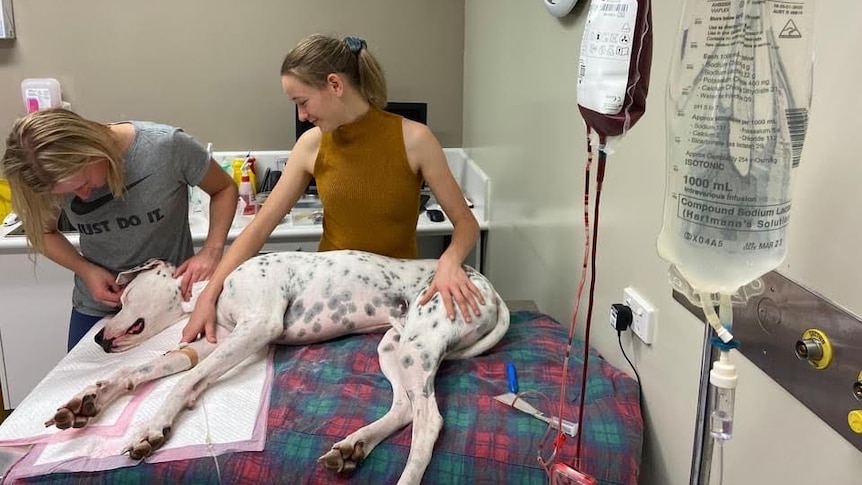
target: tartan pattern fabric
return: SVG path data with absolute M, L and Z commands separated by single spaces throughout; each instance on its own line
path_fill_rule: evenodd
M 379 444 L 349 479 L 335 475 L 320 467 L 315 460 L 346 435 L 382 416 L 392 403 L 391 387 L 379 368 L 376 350 L 380 334 L 348 336 L 322 344 L 295 347 L 282 346 L 276 350 L 271 406 L 268 412 L 266 445 L 263 452 L 236 452 L 208 458 L 153 464 L 145 463 L 103 472 L 59 473 L 23 479 L 17 483 L 38 484 L 255 484 L 395 484 L 408 458 L 412 426 L 400 430 Z M 507 392 L 506 362 L 515 363 L 521 396 L 546 414 L 557 414 L 562 369 L 568 337 L 567 330 L 545 314 L 514 311 L 508 333 L 492 350 L 472 359 L 442 363 L 435 384 L 438 403 L 444 424 L 422 483 L 427 484 L 547 484 L 548 478 L 537 460 L 538 448 L 547 430 L 547 424 L 495 401 L 493 396 Z M 614 368 L 591 348 L 584 419 L 580 470 L 595 477 L 601 485 L 637 485 L 640 465 L 643 429 L 636 381 Z M 564 419 L 577 422 L 583 342 L 574 341 L 564 405 Z M 557 456 L 565 463 L 573 463 L 577 439 L 567 437 Z M 550 454 L 556 433 L 553 429 L 543 447 L 543 456 Z

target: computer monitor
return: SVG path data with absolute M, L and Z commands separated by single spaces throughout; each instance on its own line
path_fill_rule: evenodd
M 389 102 L 385 108 L 386 111 L 403 116 L 403 117 L 423 124 L 427 124 L 427 103 L 421 102 Z M 298 106 L 295 111 L 295 117 L 296 127 L 295 134 L 297 140 L 302 133 L 314 126 L 313 124 L 306 121 L 299 120 L 298 111 Z

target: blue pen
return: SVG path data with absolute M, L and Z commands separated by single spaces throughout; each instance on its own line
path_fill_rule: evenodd
M 513 363 L 509 362 L 506 365 L 506 370 L 508 382 L 508 387 L 510 392 L 514 394 L 518 394 L 518 385 L 516 373 L 515 368 Z

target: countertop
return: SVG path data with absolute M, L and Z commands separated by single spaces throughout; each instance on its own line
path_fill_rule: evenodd
M 487 234 L 489 227 L 490 182 L 487 176 L 467 155 L 462 148 L 443 148 L 452 173 L 467 199 L 476 206 L 470 208 L 478 223 L 483 236 Z M 315 224 L 308 215 L 315 210 L 294 207 L 293 216 L 289 216 L 273 230 L 267 243 L 317 242 L 322 234 L 322 227 L 320 223 Z M 267 151 L 213 152 L 213 158 L 218 161 L 222 161 L 251 154 L 255 156 L 261 169 L 278 167 L 278 159 L 287 160 L 290 153 L 287 149 L 278 151 Z M 18 228 L 20 224 L 9 226 L 0 226 L 0 254 L 26 254 L 29 249 L 25 236 L 8 234 Z M 417 226 L 417 236 L 434 236 L 451 234 L 454 228 L 448 218 L 440 222 L 432 222 L 424 212 L 419 215 Z M 205 214 L 193 212 L 190 216 L 190 224 L 193 241 L 197 244 L 202 244 L 207 234 L 207 220 Z M 237 216 L 228 234 L 227 243 L 233 242 L 253 216 Z M 66 233 L 67 237 L 75 247 L 79 247 L 79 237 L 77 233 Z
M 299 242 L 317 241 L 322 233 L 322 224 L 312 222 L 309 212 L 294 210 L 271 233 L 268 243 Z M 0 226 L 0 254 L 23 254 L 27 252 L 27 242 L 23 235 L 7 235 L 19 227 L 20 223 L 9 226 Z M 417 236 L 427 236 L 451 234 L 453 230 L 453 226 L 448 218 L 440 222 L 433 222 L 429 220 L 425 212 L 419 215 L 417 226 Z M 207 234 L 207 218 L 201 214 L 194 214 L 189 217 L 193 241 L 197 244 L 202 244 Z M 234 240 L 254 216 L 237 216 L 229 232 L 227 240 L 228 244 Z M 484 207 L 477 206 L 471 209 L 482 231 L 488 230 L 489 225 L 483 216 L 485 212 Z M 66 236 L 75 247 L 79 247 L 79 237 L 77 233 L 66 233 Z

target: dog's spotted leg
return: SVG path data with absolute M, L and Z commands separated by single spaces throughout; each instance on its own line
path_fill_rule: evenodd
M 184 409 L 193 405 L 198 397 L 208 386 L 248 357 L 267 345 L 282 333 L 282 314 L 277 314 L 268 318 L 257 317 L 258 322 L 251 323 L 246 319 L 239 321 L 233 332 L 227 338 L 221 338 L 209 357 L 183 376 L 171 390 L 152 419 L 132 440 L 122 452 L 129 453 L 130 458 L 139 460 L 152 454 L 168 439 L 172 425 L 177 417 Z
M 403 383 L 412 407 L 412 441 L 407 463 L 397 485 L 418 485 L 431 459 L 433 448 L 443 425 L 443 419 L 438 410 L 434 385 L 435 376 L 446 351 L 447 340 L 446 335 L 454 329 L 445 325 L 452 325 L 447 318 L 440 318 L 441 325 L 433 331 L 423 327 L 409 324 L 404 333 L 398 355 L 398 379 Z
M 121 396 L 132 392 L 141 384 L 187 370 L 195 365 L 211 353 L 215 345 L 203 339 L 192 343 L 182 350 L 169 352 L 147 363 L 134 367 L 121 368 L 112 375 L 89 386 L 58 408 L 54 416 L 44 423 L 46 427 L 55 426 L 60 429 L 79 428 L 87 425 L 90 420 Z
M 332 449 L 318 459 L 319 464 L 332 471 L 347 474 L 351 473 L 362 460 L 385 438 L 410 423 L 411 417 L 411 409 L 407 394 L 399 379 L 397 351 L 399 347 L 400 334 L 394 329 L 389 329 L 378 346 L 378 353 L 381 370 L 393 387 L 393 401 L 390 409 L 383 417 L 351 434 L 341 441 L 333 445 Z

